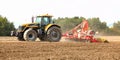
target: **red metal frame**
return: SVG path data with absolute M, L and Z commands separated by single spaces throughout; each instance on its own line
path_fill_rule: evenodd
M 83 20 L 83 22 L 71 30 L 66 32 L 67 33 L 63 33 L 63 37 L 66 39 L 75 40 L 87 40 L 91 42 L 99 42 L 95 37 L 94 39 L 95 32 L 91 30 L 88 30 L 89 25 L 87 20 Z M 81 29 L 80 30 L 80 31 L 77 30 Z

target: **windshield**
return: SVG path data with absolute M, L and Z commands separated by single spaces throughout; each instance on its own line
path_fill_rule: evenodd
M 40 23 L 41 21 L 41 17 L 37 17 L 35 21 L 35 23 Z
M 42 22 L 45 26 L 46 25 L 50 23 L 50 21 L 48 17 L 44 17 Z

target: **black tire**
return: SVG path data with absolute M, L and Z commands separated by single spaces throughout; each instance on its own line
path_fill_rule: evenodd
M 23 37 L 18 37 L 16 38 L 20 41 L 25 41 Z
M 46 35 L 47 38 L 46 39 L 51 42 L 56 42 L 60 41 L 62 33 L 61 35 L 61 29 L 58 27 L 54 26 L 50 28 L 49 28 Z
M 38 37 L 40 41 L 46 41 L 46 39 L 45 34 L 42 29 L 39 29 L 38 32 Z
M 38 37 L 40 41 L 46 41 L 46 38 L 45 40 L 46 37 Z
M 19 41 L 25 41 L 23 37 L 23 34 L 22 33 L 18 33 L 17 38 Z
M 27 29 L 24 33 L 24 35 L 23 36 L 26 41 L 35 41 L 37 37 L 37 35 L 36 31 L 31 29 Z

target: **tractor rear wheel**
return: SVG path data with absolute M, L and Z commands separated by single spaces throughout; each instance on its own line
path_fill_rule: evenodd
M 61 35 L 61 29 L 58 27 L 54 26 L 50 28 L 49 28 L 46 35 L 47 36 L 47 40 L 51 42 L 56 42 L 60 41 L 62 33 Z
M 37 37 L 37 34 L 35 30 L 29 29 L 25 31 L 23 36 L 26 41 L 35 41 Z

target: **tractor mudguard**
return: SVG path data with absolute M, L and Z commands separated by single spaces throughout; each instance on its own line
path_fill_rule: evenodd
M 61 27 L 55 24 L 47 24 L 49 25 L 45 26 L 45 32 L 47 32 L 47 31 L 50 27 L 55 26 L 61 28 Z

